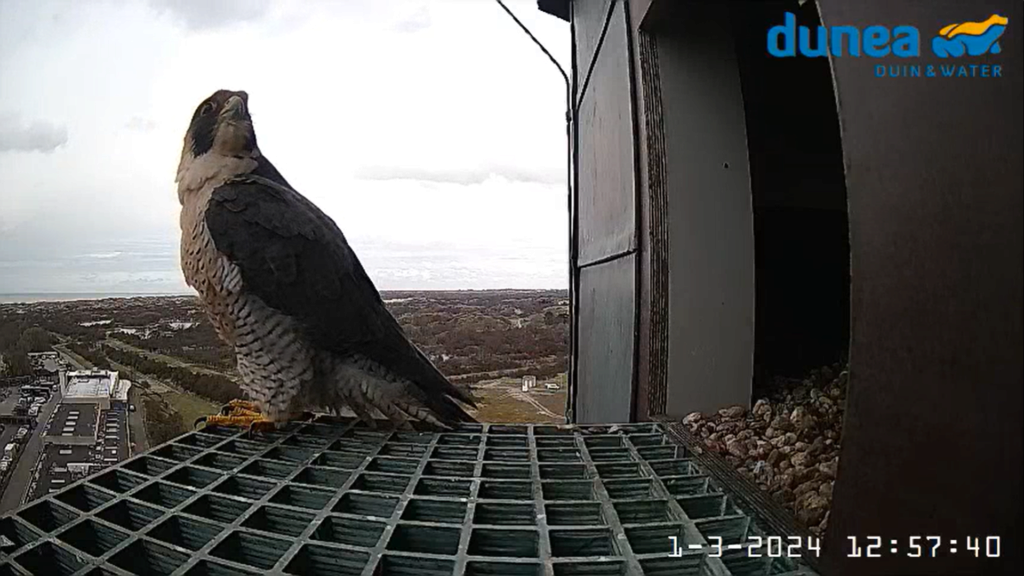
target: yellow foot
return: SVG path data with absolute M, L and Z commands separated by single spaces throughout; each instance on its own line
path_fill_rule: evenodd
M 222 407 L 219 414 L 200 418 L 195 421 L 194 427 L 198 428 L 201 424 L 205 426 L 220 426 L 242 428 L 247 428 L 249 437 L 256 433 L 274 432 L 278 426 L 290 421 L 311 422 L 316 416 L 311 412 L 301 413 L 275 421 L 267 419 L 260 411 L 255 403 L 242 400 L 233 400 Z
M 226 405 L 222 407 L 219 414 L 200 418 L 195 421 L 194 427 L 198 428 L 200 424 L 207 426 L 222 426 L 248 428 L 255 422 L 263 421 L 265 420 L 255 403 L 242 400 L 232 400 Z

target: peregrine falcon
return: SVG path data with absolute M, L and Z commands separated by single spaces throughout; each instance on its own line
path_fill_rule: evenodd
M 280 423 L 317 410 L 339 413 L 346 405 L 361 419 L 371 422 L 378 413 L 396 424 L 418 421 L 445 428 L 473 419 L 455 400 L 475 406 L 469 391 L 448 381 L 410 340 L 386 308 L 378 292 L 335 222 L 294 189 L 259 149 L 245 92 L 219 90 L 198 105 L 187 131 L 176 178 L 178 196 L 181 206 L 181 264 L 186 282 L 195 289 L 219 337 L 234 349 L 242 389 L 251 400 L 231 402 L 229 414 L 207 418 L 207 424 Z

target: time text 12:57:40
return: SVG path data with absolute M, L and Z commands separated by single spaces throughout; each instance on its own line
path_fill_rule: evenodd
M 940 536 L 911 536 L 904 541 L 896 538 L 887 539 L 880 536 L 868 536 L 862 540 L 854 536 L 849 536 L 846 553 L 849 558 L 880 558 L 886 555 L 904 555 L 908 557 L 937 557 L 949 555 L 972 555 L 979 558 L 999 558 L 1001 553 L 1001 536 L 970 536 L 960 539 L 945 539 Z

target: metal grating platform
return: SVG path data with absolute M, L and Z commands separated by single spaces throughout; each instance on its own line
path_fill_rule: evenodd
M 716 536 L 734 544 L 763 533 L 686 451 L 667 436 L 662 423 L 563 428 L 549 425 L 465 425 L 450 434 L 373 430 L 350 421 L 333 424 L 296 424 L 289 430 L 248 439 L 236 429 L 210 429 L 191 433 L 45 497 L 0 518 L 0 575 L 243 575 L 254 574 L 416 576 L 620 576 L 746 576 L 815 573 L 787 558 L 750 558 L 746 551 L 732 550 L 714 558 L 709 548 L 694 549 Z M 670 557 L 672 536 L 685 550 L 681 557 Z

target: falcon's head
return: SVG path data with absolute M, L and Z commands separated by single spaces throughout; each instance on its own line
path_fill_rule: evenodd
M 219 90 L 198 104 L 184 139 L 184 144 L 176 178 L 179 190 L 179 200 L 189 191 L 198 189 L 205 182 L 216 177 L 229 177 L 252 169 L 255 159 L 260 156 L 247 103 L 248 95 L 243 91 Z
M 197 158 L 210 154 L 228 157 L 250 157 L 256 148 L 256 139 L 247 105 L 248 94 L 242 91 L 219 90 L 199 104 L 195 111 L 185 138 L 185 153 Z

